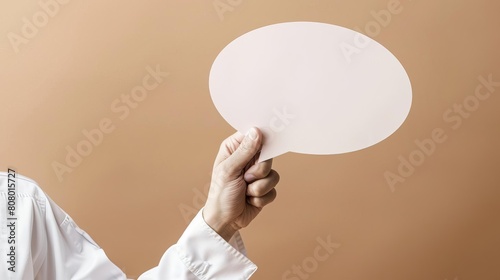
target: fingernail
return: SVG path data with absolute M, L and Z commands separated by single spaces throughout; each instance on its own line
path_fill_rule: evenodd
M 258 136 L 258 134 L 255 128 L 251 128 L 247 133 L 247 137 L 248 135 L 252 140 L 256 140 Z

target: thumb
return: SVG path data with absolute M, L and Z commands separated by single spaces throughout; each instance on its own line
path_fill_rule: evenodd
M 228 157 L 225 162 L 227 170 L 233 174 L 240 173 L 253 158 L 258 152 L 261 148 L 262 139 L 262 135 L 259 130 L 255 128 L 251 128 L 247 133 L 241 143 L 231 156 Z

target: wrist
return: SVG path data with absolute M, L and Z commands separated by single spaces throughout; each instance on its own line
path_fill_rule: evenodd
M 237 231 L 237 230 L 231 223 L 227 223 L 221 220 L 219 215 L 214 214 L 213 212 L 204 208 L 202 211 L 202 216 L 206 224 L 211 228 L 227 242 L 228 242 Z

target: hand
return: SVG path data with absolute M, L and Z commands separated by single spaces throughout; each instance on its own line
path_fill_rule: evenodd
M 223 141 L 215 161 L 208 198 L 203 211 L 203 217 L 208 225 L 228 242 L 235 232 L 247 226 L 260 212 L 264 206 L 272 202 L 276 196 L 275 187 L 280 179 L 277 172 L 271 169 L 272 165 L 272 159 L 255 164 L 262 145 L 262 134 L 257 128 L 251 128 L 246 136 L 238 132 Z

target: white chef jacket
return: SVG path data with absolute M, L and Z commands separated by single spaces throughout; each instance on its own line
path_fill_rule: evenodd
M 31 280 L 126 280 L 125 274 L 108 259 L 104 251 L 93 241 L 91 237 L 77 226 L 73 220 L 42 191 L 35 181 L 17 174 L 15 184 L 15 210 L 11 213 L 8 207 L 13 205 L 13 191 L 9 193 L 7 172 L 0 172 L 0 279 Z M 257 268 L 247 257 L 243 241 L 237 232 L 228 243 L 207 225 L 200 211 L 189 225 L 176 244 L 169 248 L 162 257 L 158 265 L 140 276 L 138 280 L 228 279 L 232 280 L 249 279 Z

